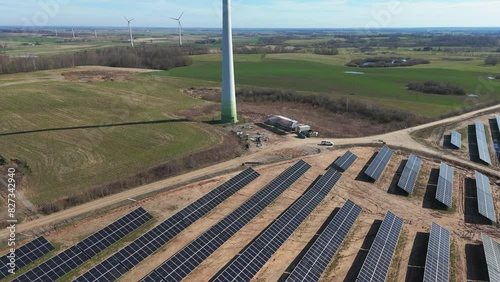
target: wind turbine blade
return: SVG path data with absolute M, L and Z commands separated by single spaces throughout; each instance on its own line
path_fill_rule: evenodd
M 125 15 L 124 17 L 128 23 L 128 21 L 129 21 Z
M 179 21 L 182 17 L 184 13 L 183 11 L 182 13 L 179 17 L 178 19 Z
M 183 29 L 180 21 L 178 21 L 179 29 L 181 32 Z
M 134 20 L 134 18 L 133 18 L 129 20 L 130 22 Z
M 170 19 L 178 21 L 178 19 L 176 18 L 170 17 Z

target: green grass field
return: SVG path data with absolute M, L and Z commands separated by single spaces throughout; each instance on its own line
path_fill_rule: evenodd
M 169 77 L 160 78 L 149 75 L 135 75 L 132 81 L 124 82 L 105 82 L 83 83 L 60 81 L 37 82 L 0 87 L 0 102 L 2 106 L 1 133 L 81 126 L 108 125 L 134 122 L 165 121 L 153 124 L 136 124 L 112 127 L 62 130 L 4 136 L 0 136 L 0 151 L 2 155 L 27 161 L 32 171 L 26 193 L 34 204 L 55 200 L 63 196 L 79 192 L 89 187 L 129 176 L 148 168 L 168 161 L 188 153 L 218 144 L 222 140 L 219 133 L 206 130 L 200 124 L 185 122 L 167 122 L 174 119 L 171 114 L 181 110 L 198 106 L 205 103 L 181 93 L 179 89 L 197 85 L 197 83 Z M 38 72 L 33 74 L 43 77 L 49 77 L 60 71 Z M 16 75 L 5 75 L 0 82 L 16 81 Z M 27 74 L 19 74 L 19 79 L 23 79 Z
M 436 95 L 411 92 L 406 90 L 406 83 L 414 81 L 423 81 L 434 80 L 451 83 L 457 83 L 463 87 L 470 93 L 476 93 L 478 87 L 483 83 L 488 83 L 488 92 L 484 86 L 480 99 L 489 99 L 500 96 L 500 81 L 485 81 L 481 79 L 492 73 L 500 73 L 500 68 L 482 66 L 480 60 L 464 62 L 445 61 L 412 67 L 388 68 L 350 68 L 343 65 L 352 58 L 345 53 L 334 57 L 306 54 L 290 54 L 268 55 L 264 61 L 260 63 L 260 55 L 235 55 L 235 62 L 236 82 L 238 86 L 253 86 L 288 89 L 331 96 L 344 96 L 353 93 L 353 98 L 376 102 L 425 116 L 435 117 L 464 104 L 466 97 Z M 194 65 L 156 74 L 164 76 L 178 77 L 217 82 L 221 80 L 221 55 L 194 56 Z M 363 71 L 365 75 L 358 75 L 346 74 L 345 71 Z

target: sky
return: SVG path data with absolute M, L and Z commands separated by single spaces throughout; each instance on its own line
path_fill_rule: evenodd
M 399 1 L 379 0 L 232 0 L 232 16 L 234 28 L 355 28 L 374 29 L 400 27 L 500 27 L 500 0 L 477 0 L 473 1 L 455 0 L 403 0 Z M 217 28 L 221 27 L 221 10 L 222 0 L 21 0 L 0 0 L 0 26 L 111 26 L 115 27 L 126 26 L 124 16 L 134 18 L 133 25 L 140 27 L 175 27 L 177 23 L 168 17 L 178 17 L 183 11 L 182 25 L 187 28 L 193 27 Z

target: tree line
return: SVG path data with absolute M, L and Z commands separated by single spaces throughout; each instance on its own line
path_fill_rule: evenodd
M 309 105 L 314 107 L 323 109 L 333 113 L 345 113 L 348 107 L 349 115 L 356 116 L 370 120 L 374 123 L 389 124 L 396 129 L 400 129 L 419 125 L 430 121 L 430 119 L 395 109 L 390 109 L 382 106 L 353 99 L 324 97 L 319 95 L 302 95 L 290 90 L 267 89 L 259 88 L 241 88 L 236 93 L 238 100 L 246 102 L 289 102 Z
M 466 95 L 466 91 L 458 85 L 454 84 L 437 82 L 438 81 L 428 81 L 423 83 L 421 82 L 412 82 L 406 85 L 409 90 L 425 93 L 431 94 L 448 95 Z
M 88 50 L 80 52 L 54 55 L 50 56 L 21 58 L 2 55 L 0 57 L 0 74 L 7 74 L 64 68 L 89 65 L 96 65 L 112 67 L 142 68 L 162 70 L 168 70 L 177 67 L 192 65 L 192 60 L 186 55 L 201 50 L 184 50 L 178 47 L 172 47 L 157 45 L 147 45 L 134 48 L 128 47 L 114 47 L 92 50 Z

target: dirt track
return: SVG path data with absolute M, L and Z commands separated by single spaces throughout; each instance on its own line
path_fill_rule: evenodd
M 114 195 L 91 202 L 72 208 L 46 216 L 41 217 L 35 220 L 17 225 L 17 233 L 26 232 L 30 230 L 43 227 L 94 211 L 117 204 L 130 198 L 134 198 L 149 193 L 198 179 L 205 176 L 230 170 L 240 166 L 244 162 L 257 161 L 261 158 L 274 152 L 295 148 L 299 148 L 309 145 L 315 145 L 319 143 L 321 139 L 308 139 L 304 140 L 291 137 L 285 142 L 281 142 L 270 145 L 255 153 L 218 164 L 182 175 L 139 187 Z M 478 164 L 449 155 L 429 149 L 414 140 L 410 136 L 410 132 L 430 127 L 437 125 L 450 123 L 472 118 L 482 113 L 491 111 L 496 109 L 500 109 L 500 104 L 492 107 L 455 117 L 442 120 L 408 129 L 382 135 L 359 138 L 347 139 L 337 139 L 333 140 L 336 145 L 357 145 L 372 144 L 378 140 L 382 140 L 390 146 L 394 146 L 406 149 L 415 152 L 420 151 L 447 161 L 452 161 L 458 164 L 480 170 L 494 176 L 500 178 L 500 172 Z M 7 229 L 0 231 L 0 238 L 6 238 L 7 234 Z

